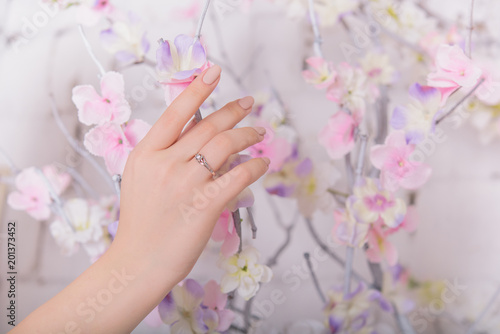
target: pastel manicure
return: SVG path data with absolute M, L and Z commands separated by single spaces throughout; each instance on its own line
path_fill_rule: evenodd
M 252 107 L 254 103 L 254 101 L 253 97 L 249 96 L 243 98 L 238 100 L 238 104 L 244 109 L 248 109 Z
M 221 68 L 217 65 L 213 65 L 215 66 L 210 67 L 205 73 L 203 77 L 203 82 L 208 85 L 210 85 L 214 83 L 219 77 L 221 72 Z
M 264 136 L 266 133 L 266 129 L 263 127 L 256 127 L 254 128 L 259 135 Z

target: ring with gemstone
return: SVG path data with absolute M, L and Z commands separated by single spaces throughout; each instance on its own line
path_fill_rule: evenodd
M 208 163 L 204 156 L 201 154 L 199 153 L 195 155 L 195 159 L 197 160 L 199 164 L 203 166 L 211 173 L 214 178 L 216 177 L 216 173 L 215 172 Z

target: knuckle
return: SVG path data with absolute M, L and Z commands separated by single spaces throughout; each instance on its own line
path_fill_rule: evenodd
M 214 137 L 218 132 L 218 128 L 216 124 L 207 120 L 204 124 L 199 124 L 203 126 L 201 126 L 201 131 L 203 135 L 203 136 L 210 137 Z
M 239 172 L 238 174 L 238 178 L 242 184 L 249 184 L 252 180 L 253 176 L 251 170 L 247 168 L 242 167 Z
M 236 118 L 241 117 L 244 115 L 244 110 L 239 106 L 237 102 L 231 102 L 227 104 L 226 107 L 230 114 Z

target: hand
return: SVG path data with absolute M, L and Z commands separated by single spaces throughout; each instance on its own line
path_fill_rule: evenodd
M 265 132 L 263 128 L 232 128 L 252 111 L 253 98 L 247 97 L 229 103 L 197 124 L 188 126 L 187 131 L 181 134 L 183 128 L 219 83 L 221 68 L 215 65 L 196 78 L 167 109 L 145 137 L 130 154 L 122 178 L 120 220 L 114 246 L 126 250 L 126 254 L 134 254 L 143 259 L 147 258 L 166 269 L 169 283 L 173 285 L 184 279 L 193 267 L 209 239 L 216 221 L 227 203 L 266 172 L 269 164 L 269 158 L 253 159 L 238 166 L 215 180 L 207 169 L 196 161 L 195 154 L 201 153 L 216 172 L 231 154 L 237 153 L 263 140 Z

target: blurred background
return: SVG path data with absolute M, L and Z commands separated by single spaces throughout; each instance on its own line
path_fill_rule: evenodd
M 393 240 L 400 253 L 400 261 L 420 280 L 442 280 L 457 281 L 466 288 L 453 303 L 446 305 L 439 322 L 443 333 L 463 333 L 454 327 L 457 319 L 474 319 L 500 285 L 500 268 L 497 255 L 500 251 L 500 158 L 497 139 L 486 145 L 481 142 L 478 130 L 467 122 L 458 129 L 445 128 L 446 139 L 427 160 L 434 170 L 431 179 L 417 194 L 416 202 L 419 218 L 418 232 L 397 234 Z M 98 70 L 90 58 L 81 39 L 71 10 L 48 13 L 40 2 L 0 0 L 0 147 L 18 167 L 41 166 L 53 163 L 72 164 L 99 192 L 111 192 L 91 167 L 74 152 L 55 123 L 51 110 L 51 93 L 66 126 L 75 137 L 82 139 L 87 128 L 78 122 L 76 109 L 71 100 L 71 90 L 77 84 L 91 84 L 98 87 Z M 302 149 L 316 161 L 330 163 L 327 155 L 317 143 L 317 133 L 337 108 L 321 92 L 306 84 L 301 75 L 305 58 L 312 55 L 313 36 L 308 19 L 290 17 L 286 3 L 256 0 L 251 3 L 246 1 L 225 1 L 226 10 L 212 8 L 205 21 L 203 36 L 211 60 L 223 68 L 222 80 L 214 97 L 218 105 L 246 95 L 269 94 L 273 88 L 287 107 L 303 144 Z M 25 213 L 12 210 L 5 201 L 10 186 L 0 184 L 1 253 L 2 275 L 5 273 L 5 234 L 7 222 L 17 221 L 18 299 L 18 322 L 58 292 L 89 266 L 88 256 L 82 251 L 70 258 L 63 256 L 48 231 L 48 222 L 37 222 Z M 291 242 L 274 268 L 274 281 L 262 286 L 255 303 L 269 299 L 273 289 L 280 288 L 286 297 L 284 305 L 274 305 L 270 316 L 259 329 L 262 333 L 281 333 L 280 329 L 292 327 L 296 321 L 310 319 L 322 321 L 321 303 L 306 269 L 298 290 L 292 290 L 286 280 L 290 273 L 306 267 L 302 253 L 319 249 L 300 218 L 291 233 Z M 151 48 L 146 57 L 154 62 L 158 38 L 172 39 L 179 34 L 194 34 L 198 17 L 188 12 L 196 9 L 192 1 L 139 1 L 121 0 L 114 3 L 121 8 L 134 12 L 144 25 Z M 133 116 L 153 124 L 166 107 L 162 89 L 138 89 L 154 79 L 154 68 L 147 63 L 123 68 L 101 46 L 97 35 L 107 25 L 103 23 L 85 29 L 94 52 L 106 69 L 120 70 L 125 76 L 127 93 L 132 99 Z M 285 230 L 277 224 L 265 190 L 259 184 L 253 188 L 256 199 L 254 210 L 258 231 L 257 239 L 252 241 L 266 260 L 272 256 L 286 238 Z M 500 1 L 477 0 L 474 16 L 479 28 L 497 39 L 491 43 L 494 49 L 500 38 Z M 426 1 L 426 8 L 443 19 L 456 22 L 458 27 L 464 27 L 469 8 L 469 1 Z M 322 28 L 324 57 L 337 63 L 346 60 L 338 45 L 350 38 L 339 23 Z M 425 79 L 425 72 L 416 65 L 408 51 L 395 45 L 390 55 L 402 80 Z M 205 253 L 190 276 L 201 281 L 220 278 L 221 273 L 215 266 L 217 250 L 214 246 Z M 315 270 L 324 289 L 342 281 L 343 269 L 327 258 Z M 313 217 L 314 225 L 321 236 L 330 236 L 333 214 L 319 211 Z M 487 315 L 484 325 L 492 333 L 500 333 L 500 299 Z M 274 199 L 284 222 L 290 222 L 296 210 L 294 200 Z M 406 85 L 391 92 L 390 110 L 407 99 Z M 153 327 L 142 323 L 134 333 L 168 333 L 168 326 Z M 370 277 L 364 256 L 358 253 L 355 258 L 355 268 L 365 277 Z M 9 176 L 8 164 L 0 158 L 0 173 L 4 178 Z M 6 285 L 2 276 L 0 294 L 3 311 L 6 298 Z M 332 165 L 332 173 L 343 172 L 343 164 Z M 229 71 L 236 73 L 245 88 L 244 92 Z M 0 325 L 1 333 L 9 329 L 3 319 Z M 249 239 L 249 229 L 245 227 L 244 239 Z M 381 333 L 391 333 L 392 329 L 383 327 Z M 340 246 L 336 251 L 343 257 L 344 249 Z M 434 326 L 428 332 L 440 332 Z

